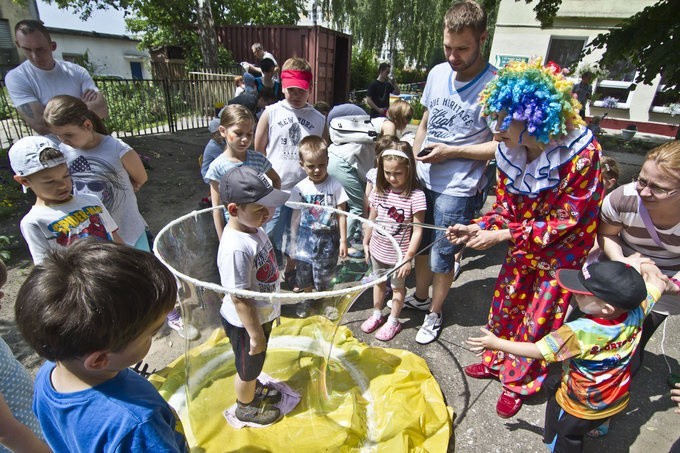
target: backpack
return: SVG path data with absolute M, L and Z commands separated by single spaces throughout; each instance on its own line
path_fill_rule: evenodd
M 355 115 L 353 116 L 346 116 L 334 118 L 331 120 L 329 129 L 331 142 L 335 144 L 356 143 L 372 143 L 376 141 L 380 131 L 380 127 L 367 115 Z

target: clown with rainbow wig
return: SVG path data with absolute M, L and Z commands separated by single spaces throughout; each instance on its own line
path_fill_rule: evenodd
M 500 142 L 496 154 L 498 173 L 496 200 L 491 211 L 467 225 L 456 225 L 448 229 L 449 239 L 475 249 L 486 249 L 505 240 L 509 243 L 509 249 L 496 283 L 492 299 L 487 328 L 500 338 L 533 343 L 562 325 L 567 311 L 570 295 L 558 286 L 555 273 L 559 269 L 580 269 L 595 241 L 603 190 L 600 174 L 601 147 L 578 114 L 580 104 L 571 94 L 572 84 L 564 78 L 559 67 L 553 63 L 543 67 L 540 60 L 529 62 L 512 62 L 498 72 L 498 76 L 486 86 L 481 95 L 481 101 L 485 114 L 493 124 L 495 139 Z M 507 355 L 486 349 L 481 362 L 465 367 L 466 374 L 474 378 L 494 378 L 501 382 L 503 389 L 496 411 L 503 417 L 509 417 L 519 412 L 524 399 L 538 392 L 544 383 L 548 370 L 544 361 Z

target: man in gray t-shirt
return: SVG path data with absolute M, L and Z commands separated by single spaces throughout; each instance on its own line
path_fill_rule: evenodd
M 486 14 L 478 4 L 472 1 L 458 2 L 448 10 L 444 19 L 443 42 L 447 62 L 437 65 L 430 71 L 421 101 L 426 109 L 418 129 L 413 147 L 417 162 L 417 169 L 428 203 L 426 222 L 439 226 L 449 226 L 457 223 L 468 224 L 479 207 L 481 192 L 485 182 L 483 175 L 486 164 L 494 156 L 497 145 L 478 105 L 478 95 L 495 75 L 496 69 L 483 59 L 481 48 L 488 35 L 486 29 Z M 433 243 L 429 256 L 419 255 L 416 259 L 416 293 L 406 299 L 405 306 L 429 312 L 415 339 L 418 343 L 427 344 L 437 339 L 443 326 L 442 308 L 455 274 L 455 256 L 459 249 L 443 238 L 445 232 L 425 229 L 421 248 Z M 432 298 L 428 297 L 430 283 L 432 287 Z

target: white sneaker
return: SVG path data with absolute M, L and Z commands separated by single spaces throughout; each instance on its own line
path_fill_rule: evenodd
M 199 333 L 197 329 L 193 325 L 189 324 L 184 324 L 183 320 L 180 316 L 176 319 L 167 321 L 168 326 L 174 330 L 178 333 L 180 337 L 185 338 L 189 340 L 194 340 L 199 337 Z
M 416 342 L 420 344 L 428 344 L 436 340 L 441 332 L 443 317 L 441 314 L 430 312 L 425 317 L 423 325 L 420 328 L 416 336 Z
M 424 301 L 422 302 L 415 299 L 415 294 L 411 294 L 405 298 L 404 303 L 404 308 L 407 308 L 425 312 L 429 311 L 429 308 L 432 302 L 430 296 Z M 386 304 L 388 308 L 392 309 L 392 300 L 390 299 Z

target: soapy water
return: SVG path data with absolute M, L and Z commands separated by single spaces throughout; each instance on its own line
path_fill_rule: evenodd
M 154 252 L 178 279 L 181 306 L 184 323 L 195 327 L 200 335 L 197 339 L 186 338 L 186 352 L 190 350 L 205 340 L 215 329 L 222 329 L 219 310 L 225 294 L 257 300 L 278 300 L 282 305 L 282 316 L 310 318 L 315 328 L 310 334 L 317 344 L 304 346 L 314 348 L 314 353 L 323 356 L 319 365 L 319 383 L 324 390 L 318 394 L 327 399 L 332 391 L 332 383 L 327 382 L 327 369 L 331 360 L 334 338 L 344 315 L 364 290 L 388 279 L 389 270 L 374 275 L 364 259 L 339 258 L 332 270 L 329 290 L 296 293 L 285 289 L 272 293 L 263 293 L 222 287 L 216 262 L 219 243 L 215 231 L 212 214 L 213 207 L 190 213 L 171 222 L 159 232 L 154 243 Z M 355 217 L 350 214 L 329 207 L 290 202 L 291 207 L 300 209 L 302 221 L 323 218 L 329 215 Z M 294 237 L 284 248 L 289 256 L 305 255 L 296 250 L 296 241 Z M 191 388 L 191 376 L 196 370 L 192 369 L 193 358 L 187 356 L 186 365 L 187 382 Z M 395 240 L 388 235 L 388 240 L 401 260 L 401 253 Z M 196 399 L 189 397 L 187 401 L 188 405 L 197 404 Z M 188 388 L 189 393 L 197 394 L 199 389 Z M 372 224 L 375 230 L 383 230 L 380 225 Z M 355 218 L 364 223 L 370 223 L 366 219 Z M 337 255 L 337 249 L 329 253 Z

